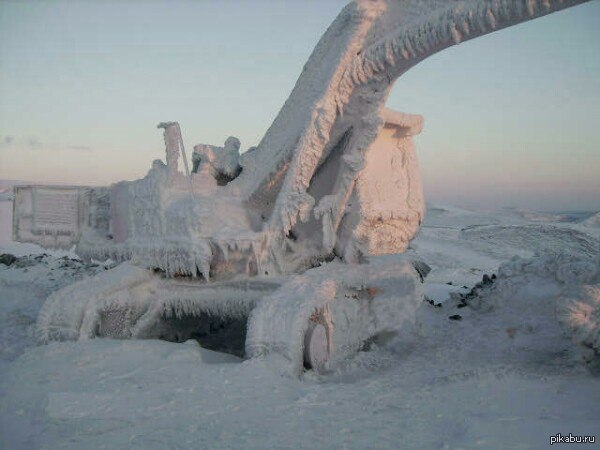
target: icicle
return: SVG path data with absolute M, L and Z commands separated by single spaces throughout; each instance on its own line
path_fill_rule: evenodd
M 535 6 L 536 0 L 526 0 L 526 6 L 528 13 L 531 17 L 534 17 L 535 13 Z
M 454 23 L 453 22 L 450 26 L 450 32 L 453 40 L 455 44 L 459 44 L 462 40 L 462 36 L 460 32 Z
M 497 24 L 496 22 L 496 18 L 491 9 L 488 9 L 486 16 L 487 20 L 489 25 L 492 30 L 496 29 Z
M 223 255 L 224 261 L 228 261 L 229 259 L 228 243 L 226 242 L 217 241 L 216 243 L 219 249 Z

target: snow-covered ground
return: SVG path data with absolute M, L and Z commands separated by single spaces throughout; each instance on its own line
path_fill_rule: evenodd
M 430 204 L 424 226 L 408 251 L 434 268 L 426 280 L 426 294 L 441 307 L 423 303 L 415 324 L 399 335 L 382 338 L 333 373 L 320 376 L 307 371 L 301 378 L 291 376 L 277 356 L 248 360 L 203 349 L 194 340 L 181 344 L 152 340 L 121 340 L 99 339 L 38 345 L 35 334 L 35 319 L 44 299 L 52 292 L 76 280 L 106 270 L 103 265 L 82 263 L 63 253 L 43 255 L 43 248 L 10 242 L 10 197 L 0 200 L 0 253 L 24 255 L 9 266 L 0 265 L 0 448 L 274 448 L 417 448 L 545 448 L 555 434 L 600 435 L 600 379 L 596 365 L 583 360 L 579 344 L 567 336 L 555 313 L 563 304 L 561 286 L 581 273 L 548 277 L 544 271 L 559 272 L 543 259 L 514 261 L 498 272 L 498 267 L 516 255 L 528 259 L 535 255 L 561 253 L 592 262 L 597 258 L 600 228 L 592 213 L 578 217 L 513 210 L 478 212 Z M 498 273 L 497 289 L 482 294 L 480 302 L 467 305 L 456 296 L 448 300 L 450 292 L 466 293 L 486 274 Z

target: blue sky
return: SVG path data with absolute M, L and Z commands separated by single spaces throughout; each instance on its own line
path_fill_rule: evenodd
M 160 121 L 179 120 L 188 149 L 197 143 L 222 144 L 228 135 L 240 137 L 243 149 L 256 145 L 285 101 L 316 42 L 346 2 L 342 1 L 147 2 L 142 0 L 127 2 L 0 2 L 0 178 L 87 184 L 102 184 L 143 176 L 153 159 L 165 156 L 161 134 L 155 127 Z M 600 2 L 594 2 L 464 43 L 424 61 L 398 80 L 388 102 L 389 108 L 425 115 L 425 130 L 416 141 L 428 201 L 470 206 L 517 206 L 540 210 L 600 209 Z

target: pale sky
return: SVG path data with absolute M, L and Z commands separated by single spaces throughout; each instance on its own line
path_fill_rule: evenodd
M 230 134 L 239 137 L 244 149 L 257 144 L 287 98 L 315 44 L 346 1 L 210 1 L 10 2 L 0 0 L 0 178 L 78 184 L 103 184 L 144 176 L 153 159 L 165 157 L 159 121 L 179 120 L 188 152 L 197 143 L 221 145 Z M 596 1 L 461 44 L 426 60 L 399 79 L 388 102 L 388 108 L 425 115 L 425 130 L 415 139 L 428 201 L 475 207 L 519 206 L 535 210 L 600 210 L 600 2 Z

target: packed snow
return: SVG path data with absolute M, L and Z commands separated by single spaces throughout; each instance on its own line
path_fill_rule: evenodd
M 423 228 L 408 250 L 409 256 L 417 256 L 433 268 L 423 287 L 432 304 L 423 301 L 412 324 L 408 322 L 401 333 L 379 336 L 334 371 L 320 375 L 310 372 L 291 374 L 283 357 L 275 354 L 247 359 L 202 348 L 194 339 L 179 344 L 155 339 L 137 340 L 95 339 L 39 344 L 35 323 L 45 298 L 58 289 L 107 270 L 111 265 L 90 263 L 11 241 L 4 214 L 10 212 L 11 200 L 0 202 L 3 220 L 0 253 L 33 254 L 16 258 L 9 266 L 0 264 L 0 316 L 3 330 L 0 336 L 0 446 L 4 448 L 508 448 L 543 448 L 555 434 L 594 435 L 600 422 L 600 379 L 598 375 L 598 279 L 592 280 L 598 265 L 590 253 L 600 236 L 598 229 L 586 226 L 587 215 L 577 222 L 531 220 L 520 213 L 470 211 L 431 204 Z M 376 258 L 379 265 L 399 257 L 389 255 Z

